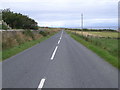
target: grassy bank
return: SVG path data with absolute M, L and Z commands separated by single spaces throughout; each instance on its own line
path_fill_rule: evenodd
M 14 55 L 18 54 L 18 53 L 23 51 L 24 50 L 29 48 L 35 45 L 36 44 L 37 44 L 47 39 L 56 33 L 57 32 L 52 32 L 54 33 L 50 33 L 50 34 L 46 36 L 40 37 L 37 39 L 28 41 L 18 45 L 14 46 L 10 48 L 4 49 L 2 52 L 2 61 Z
M 105 60 L 111 64 L 116 67 L 118 67 L 118 40 L 116 39 L 112 40 L 114 39 L 97 38 L 91 38 L 82 36 L 78 34 L 72 33 L 69 32 L 69 33 L 71 36 L 73 38 L 77 41 L 79 42 L 94 52 Z

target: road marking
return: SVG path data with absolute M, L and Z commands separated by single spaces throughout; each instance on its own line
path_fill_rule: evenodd
M 38 87 L 39 88 L 43 88 L 45 82 L 45 78 L 43 78 L 43 80 L 42 78 Z
M 58 47 L 57 45 L 51 57 L 51 60 L 53 60 L 55 55 L 58 48 Z M 63 30 L 62 31 L 61 36 L 59 42 L 58 40 L 58 44 L 59 44 L 62 38 Z
M 60 41 L 62 39 L 62 35 L 61 34 Z
M 63 29 L 61 34 L 60 41 L 62 39 L 63 31 Z
M 59 44 L 61 40 L 59 40 L 58 43 Z
M 55 55 L 58 48 L 58 47 L 57 45 L 52 55 L 51 60 L 53 60 Z

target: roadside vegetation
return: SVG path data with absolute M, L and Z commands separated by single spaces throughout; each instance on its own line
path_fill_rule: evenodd
M 93 35 L 87 35 L 89 34 L 85 35 L 82 31 L 82 33 L 78 31 L 79 32 L 68 31 L 68 32 L 71 36 L 73 38 L 77 41 L 84 45 L 85 46 L 90 49 L 101 57 L 105 59 L 105 60 L 111 64 L 116 67 L 118 67 L 118 56 L 119 58 L 118 54 L 119 56 L 118 52 L 119 54 L 118 47 L 118 40 L 120 40 L 116 37 L 118 37 L 118 34 L 113 32 L 114 33 L 110 32 L 107 33 L 106 31 L 105 33 L 103 32 L 88 32 Z M 104 37 L 99 37 L 99 35 L 102 35 L 100 36 L 104 35 L 102 36 Z M 99 34 L 97 33 L 101 33 L 100 34 Z M 105 34 L 101 34 L 103 33 Z
M 22 31 L 15 31 L 9 32 L 11 31 L 6 31 L 2 32 L 2 60 L 4 60 L 24 50 L 31 47 L 36 44 L 39 43 L 44 40 L 48 38 L 59 31 L 60 30 L 52 29 L 54 30 L 39 31 L 32 31 L 28 30 Z
M 34 20 L 30 18 L 26 15 L 23 15 L 19 13 L 15 13 L 12 11 L 9 10 L 11 9 L 5 9 L 3 10 L 2 11 L 2 18 L 3 22 L 2 23 L 4 22 L 10 27 L 13 29 L 32 29 L 37 30 L 38 28 L 37 22 Z M 6 29 L 5 30 L 9 28 L 5 27 L 7 26 L 3 24 L 3 25 L 2 29 Z
M 2 23 L 2 26 L 1 24 L 0 29 L 4 29 L 5 30 L 9 29 L 8 26 Z

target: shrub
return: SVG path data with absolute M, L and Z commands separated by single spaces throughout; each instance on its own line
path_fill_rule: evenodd
M 25 35 L 21 33 L 23 32 L 16 32 L 14 35 L 14 37 L 19 44 L 21 44 L 27 41 Z
M 44 36 L 47 36 L 49 33 L 46 31 L 41 31 L 38 33 Z
M 22 33 L 25 34 L 27 36 L 32 37 L 30 38 L 34 39 L 34 35 L 32 31 L 30 30 L 26 30 Z
M 8 26 L 4 24 L 2 24 L 2 26 L 0 28 L 4 29 L 5 30 L 9 29 L 8 28 Z
M 6 37 L 2 39 L 2 46 L 3 50 L 4 50 L 11 47 L 16 46 L 18 45 L 17 41 L 15 41 L 17 40 L 12 37 L 10 38 Z

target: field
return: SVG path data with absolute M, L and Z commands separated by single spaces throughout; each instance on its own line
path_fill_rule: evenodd
M 102 37 L 109 37 L 118 38 L 118 33 L 116 32 L 89 32 L 89 33 L 94 35 L 98 35 Z
M 79 34 L 82 34 L 86 36 L 90 36 L 99 37 L 104 37 L 108 38 L 106 37 L 111 38 L 118 38 L 118 32 L 109 32 L 105 31 L 107 32 L 103 31 L 105 32 L 101 31 L 103 32 L 97 31 L 99 32 L 95 31 L 71 31 Z
M 88 48 L 90 49 L 101 57 L 103 58 L 114 66 L 117 67 L 118 67 L 118 39 L 114 39 L 118 37 L 116 35 L 118 34 L 115 32 L 85 32 L 85 33 L 83 31 L 83 33 L 79 31 L 76 32 L 72 31 L 70 32 L 69 30 L 69 34 L 72 35 L 70 36 L 79 42 L 84 45 Z M 104 38 L 99 37 L 99 35 L 104 36 Z M 88 33 L 90 34 L 89 36 Z M 110 37 L 112 38 L 107 38 Z M 87 36 L 86 34 L 87 33 Z

